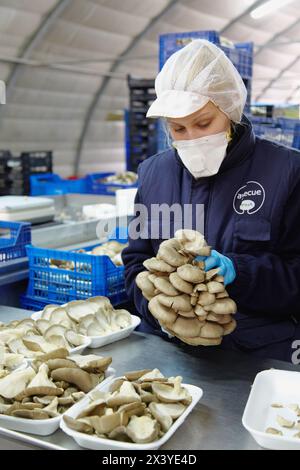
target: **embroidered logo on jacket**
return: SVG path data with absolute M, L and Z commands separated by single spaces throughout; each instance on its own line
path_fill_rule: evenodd
M 265 199 L 265 191 L 262 185 L 257 182 L 253 181 L 249 181 L 236 192 L 233 203 L 233 207 L 236 213 L 241 214 L 247 213 L 248 214 L 253 214 L 260 210 L 264 203 Z

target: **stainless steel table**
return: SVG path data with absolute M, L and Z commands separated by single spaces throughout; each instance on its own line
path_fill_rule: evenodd
M 113 366 L 119 375 L 129 370 L 136 370 L 146 368 L 158 368 L 166 375 L 170 376 L 179 375 L 183 376 L 185 382 L 200 386 L 204 392 L 203 397 L 186 421 L 164 447 L 166 449 L 223 449 L 227 450 L 232 449 L 259 449 L 256 443 L 243 427 L 241 421 L 244 408 L 255 376 L 261 370 L 273 368 L 289 370 L 300 370 L 295 366 L 282 362 L 270 360 L 263 360 L 243 354 L 215 349 L 197 348 L 183 346 L 181 347 L 165 341 L 158 337 L 141 333 L 134 333 L 129 338 L 90 352 L 103 355 L 111 355 L 113 359 Z M 0 436 L 0 449 L 39 448 L 51 444 L 53 448 L 80 449 L 78 445 L 61 431 L 57 431 L 54 435 L 46 437 L 31 436 L 29 440 L 24 436 L 28 443 L 21 442 L 14 439 Z M 23 318 L 29 313 L 23 310 L 6 307 L 0 307 L 0 321 L 4 322 L 17 318 Z M 37 439 L 33 445 L 31 438 Z

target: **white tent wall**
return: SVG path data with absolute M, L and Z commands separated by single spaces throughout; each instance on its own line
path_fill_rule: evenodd
M 54 151 L 54 171 L 64 176 L 74 174 L 77 162 L 79 173 L 110 171 L 120 171 L 125 169 L 125 130 L 123 120 L 113 120 L 113 115 L 121 116 L 128 103 L 127 74 L 140 78 L 154 78 L 158 70 L 158 38 L 160 34 L 192 30 L 218 30 L 227 38 L 238 42 L 255 41 L 255 59 L 253 89 L 253 99 L 268 103 L 300 102 L 300 0 L 295 1 L 265 18 L 256 21 L 249 14 L 252 8 L 264 2 L 255 0 L 122 0 L 0 0 L 0 78 L 8 83 L 7 105 L 0 107 L 0 148 L 9 149 L 16 153 L 25 150 L 50 149 Z M 19 64 L 16 59 L 30 61 L 27 65 Z M 120 55 L 127 51 L 126 57 L 119 61 Z

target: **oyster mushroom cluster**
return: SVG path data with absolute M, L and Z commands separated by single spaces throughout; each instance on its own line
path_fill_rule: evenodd
M 37 326 L 43 331 L 44 336 L 51 326 L 54 330 L 58 325 L 65 333 L 66 336 L 68 331 L 69 333 L 66 339 L 74 341 L 89 336 L 105 336 L 114 332 L 119 331 L 131 325 L 132 321 L 131 313 L 124 309 L 114 309 L 109 299 L 103 296 L 99 296 L 84 300 L 79 300 L 70 302 L 64 306 L 52 305 L 46 306 L 42 312 L 41 319 L 36 321 Z M 61 343 L 60 346 L 64 347 Z
M 101 438 L 117 440 L 134 443 L 144 444 L 152 442 L 160 438 L 169 430 L 172 425 L 183 413 L 192 400 L 188 390 L 181 385 L 182 377 L 176 377 L 166 378 L 158 369 L 129 372 L 121 378 L 117 379 L 110 385 L 109 392 L 95 390 L 89 394 L 90 403 L 74 418 L 64 414 L 63 420 L 68 427 L 79 432 L 96 435 Z
M 121 254 L 123 250 L 128 244 L 123 243 L 113 240 L 107 242 L 95 247 L 90 251 L 83 249 L 76 250 L 77 254 L 78 253 L 88 254 L 98 256 L 108 256 L 115 265 L 119 266 L 123 265 Z M 73 271 L 75 269 L 75 265 L 73 261 L 60 260 L 54 259 L 50 259 L 50 267 L 54 269 L 61 269 Z M 82 268 L 86 270 L 90 267 L 83 263 L 82 264 Z
M 125 171 L 127 172 L 123 172 L 107 176 L 98 180 L 96 180 L 100 183 L 104 183 L 104 184 L 108 183 L 119 184 L 126 184 L 131 185 L 135 183 L 136 183 L 138 177 L 136 173 L 131 171 Z
M 79 334 L 72 329 L 72 323 L 70 319 L 68 324 L 59 322 L 64 318 L 57 311 L 57 315 L 52 319 L 53 323 L 42 320 L 35 321 L 30 318 L 27 318 L 20 321 L 16 320 L 0 327 L 0 346 L 5 347 L 9 352 L 29 359 L 33 359 L 45 353 L 51 352 L 63 347 L 69 351 L 78 346 L 82 345 L 87 342 L 87 338 L 83 335 Z
M 15 370 L 0 380 L 0 414 L 22 418 L 41 420 L 56 417 L 63 413 L 71 406 L 81 399 L 91 390 L 104 380 L 106 370 L 112 361 L 111 357 L 102 357 L 94 355 L 69 357 L 67 350 L 61 349 L 42 356 L 29 367 L 23 370 Z
M 224 336 L 233 332 L 236 327 L 236 322 L 233 317 L 236 312 L 236 304 L 229 296 L 224 285 L 224 278 L 218 274 L 219 269 L 213 269 L 205 273 L 204 262 L 196 260 L 197 256 L 210 256 L 211 250 L 201 233 L 191 230 L 180 230 L 175 233 L 175 238 L 161 242 L 157 256 L 146 260 L 143 264 L 147 271 L 140 272 L 136 277 L 136 284 L 141 289 L 144 296 L 149 302 L 148 307 L 150 312 L 159 322 L 162 327 L 173 336 L 177 337 L 184 342 L 191 345 L 215 346 L 220 344 Z

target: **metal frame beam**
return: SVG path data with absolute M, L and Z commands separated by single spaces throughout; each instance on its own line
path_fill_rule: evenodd
M 47 33 L 55 22 L 62 14 L 67 8 L 71 4 L 72 0 L 59 0 L 52 10 L 46 15 L 33 35 L 25 45 L 19 55 L 19 59 L 29 59 L 32 53 L 36 48 L 42 41 Z M 9 77 L 6 83 L 7 95 L 8 96 L 22 72 L 23 68 L 21 64 L 16 64 L 11 72 Z
M 283 74 L 296 64 L 300 59 L 300 55 L 299 55 L 286 67 L 282 70 L 280 72 L 277 76 L 268 82 L 268 83 L 259 94 L 259 95 L 256 96 L 255 101 L 257 102 L 266 92 L 271 86 L 283 76 Z
M 104 93 L 107 87 L 110 82 L 110 77 L 105 77 L 95 94 L 89 107 L 87 111 L 86 116 L 84 123 L 78 142 L 74 165 L 74 175 L 78 174 L 79 167 L 84 145 L 85 139 L 91 122 L 95 111 L 98 105 L 100 100 Z M 166 6 L 159 14 L 152 18 L 146 27 L 135 37 L 133 39 L 129 45 L 112 64 L 110 68 L 109 73 L 114 73 L 118 66 L 124 59 L 145 36 L 151 29 L 155 25 L 177 4 L 179 3 L 179 0 L 170 0 Z

